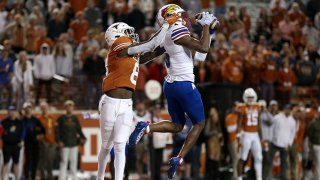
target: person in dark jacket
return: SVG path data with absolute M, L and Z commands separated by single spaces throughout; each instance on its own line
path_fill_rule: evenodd
M 318 113 L 316 119 L 310 123 L 309 127 L 307 131 L 309 140 L 310 141 L 312 145 L 312 149 L 314 153 L 315 159 L 314 157 L 315 165 L 315 171 L 316 169 L 315 175 L 315 179 L 320 179 L 320 137 L 320 107 L 318 107 Z
M 44 137 L 45 131 L 45 129 L 41 123 L 39 119 L 34 116 L 32 110 L 32 104 L 26 101 L 23 105 L 24 115 L 22 119 L 24 126 L 24 131 L 23 133 L 25 149 L 25 161 L 26 159 L 24 170 L 25 178 L 26 180 L 31 179 L 35 179 L 37 166 L 38 165 L 39 157 L 39 141 L 42 141 Z
M 55 135 L 56 141 L 59 145 L 61 154 L 60 169 L 59 180 L 65 180 L 67 175 L 67 170 L 69 159 L 70 161 L 70 168 L 72 176 L 72 179 L 76 179 L 77 168 L 78 160 L 78 144 L 84 144 L 86 140 L 81 128 L 78 118 L 73 114 L 74 106 L 74 102 L 70 100 L 67 100 L 64 105 L 67 113 L 60 116 L 57 121 L 57 125 L 55 129 Z
M 18 166 L 20 155 L 20 151 L 23 139 L 22 140 L 23 129 L 23 125 L 22 121 L 17 119 L 15 112 L 15 107 L 13 106 L 9 106 L 8 109 L 8 116 L 4 119 L 1 122 L 3 129 L 3 134 L 2 138 L 3 142 L 4 167 L 2 177 L 2 179 L 6 179 L 10 170 L 9 162 L 11 158 L 13 162 L 13 167 L 15 179 L 18 179 Z

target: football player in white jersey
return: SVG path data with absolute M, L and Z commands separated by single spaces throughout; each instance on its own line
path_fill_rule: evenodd
M 195 55 L 199 59 L 203 61 L 205 60 L 205 55 L 208 51 L 210 46 L 210 30 L 209 26 L 214 27 L 218 22 L 216 18 L 211 14 L 207 12 L 202 13 L 197 21 L 203 28 L 202 36 L 199 40 L 191 37 L 182 13 L 186 12 L 176 4 L 170 4 L 163 7 L 158 11 L 157 20 L 160 26 L 164 23 L 164 19 L 172 15 L 179 16 L 179 20 L 168 29 L 164 42 L 160 46 L 164 47 L 166 54 L 166 60 L 165 62 L 168 74 L 165 79 L 164 86 L 164 93 L 168 103 L 168 111 L 173 121 L 163 121 L 153 124 L 149 124 L 145 122 L 139 122 L 129 139 L 129 145 L 134 147 L 144 134 L 151 132 L 170 132 L 175 133 L 179 132 L 183 129 L 186 119 L 185 113 L 191 119 L 193 126 L 187 137 L 185 142 L 181 150 L 177 156 L 170 159 L 170 167 L 168 171 L 168 178 L 172 179 L 179 166 L 183 161 L 183 159 L 197 140 L 205 124 L 205 118 L 203 105 L 200 93 L 199 93 L 194 84 L 193 61 L 194 59 L 192 51 L 196 51 Z

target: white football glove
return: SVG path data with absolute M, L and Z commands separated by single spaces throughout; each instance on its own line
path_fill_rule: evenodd
M 209 13 L 210 12 L 202 12 L 201 15 L 201 19 L 197 19 L 196 21 L 201 25 L 203 26 L 206 25 L 210 25 L 213 21 L 217 19 L 214 15 Z

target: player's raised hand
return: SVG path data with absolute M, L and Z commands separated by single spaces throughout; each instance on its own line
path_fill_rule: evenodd
M 167 17 L 166 16 L 165 20 L 170 26 L 176 22 L 177 22 L 177 20 L 181 17 L 179 15 L 175 14 L 172 15 Z
M 211 14 L 208 12 L 203 12 L 198 14 L 194 17 L 196 17 L 196 21 L 202 26 L 206 25 L 210 25 L 210 29 L 215 29 L 215 28 L 219 22 L 216 17 L 212 14 Z

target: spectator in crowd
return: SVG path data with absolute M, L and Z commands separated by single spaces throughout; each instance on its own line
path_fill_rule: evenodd
M 45 129 L 45 135 L 43 140 L 40 145 L 40 154 L 39 167 L 41 179 L 53 180 L 53 176 L 52 172 L 53 168 L 53 164 L 56 150 L 55 135 L 55 128 L 56 124 L 54 118 L 49 114 L 48 105 L 45 101 L 40 103 L 41 114 L 39 117 L 40 122 L 41 121 L 42 125 Z
M 43 86 L 45 86 L 46 90 L 46 97 L 48 102 L 51 102 L 51 93 L 52 89 L 51 85 L 53 80 L 53 77 L 56 72 L 55 62 L 54 61 L 54 57 L 51 55 L 49 45 L 45 43 L 41 45 L 41 52 L 34 59 L 34 74 L 36 79 L 38 79 L 38 82 L 36 96 L 36 103 L 38 104 L 40 96 L 41 95 Z
M 25 47 L 26 43 L 26 28 L 24 24 L 23 23 L 23 18 L 20 14 L 16 14 L 14 17 L 14 19 L 15 21 L 10 23 L 5 27 L 5 31 L 8 37 L 10 37 L 12 42 L 12 49 L 17 53 L 22 50 Z
M 245 29 L 242 29 L 238 31 L 239 35 L 238 37 L 232 40 L 232 47 L 236 50 L 243 51 L 247 53 L 249 53 L 251 48 L 251 45 L 249 39 L 247 37 L 247 33 L 246 35 Z
M 269 111 L 272 115 L 273 117 L 277 115 L 279 113 L 279 109 L 278 102 L 275 100 L 271 100 L 269 103 Z
M 76 19 L 71 22 L 69 26 L 73 31 L 74 33 L 74 38 L 77 44 L 79 44 L 81 40 L 82 37 L 86 36 L 87 33 L 89 29 L 89 25 L 88 21 L 84 18 L 84 15 L 82 11 L 80 11 L 76 13 Z
M 98 50 L 100 48 L 99 44 L 95 38 L 95 35 L 93 30 L 89 30 L 87 33 L 87 37 L 86 35 L 87 38 L 89 47 L 95 46 Z
M 16 54 L 12 49 L 12 42 L 8 39 L 7 39 L 3 41 L 3 50 L 8 52 L 9 55 L 8 56 L 10 59 L 15 60 L 16 60 Z
M 278 76 L 277 83 L 278 81 L 277 92 L 277 98 L 282 106 L 283 105 L 290 103 L 290 99 L 292 90 L 292 87 L 296 84 L 297 80 L 297 79 L 293 70 L 290 66 L 288 59 L 286 57 L 287 61 L 286 59 L 283 64 L 281 69 L 278 72 Z
M 16 97 L 16 105 L 20 110 L 22 107 L 23 103 L 27 101 L 31 101 L 30 93 L 31 89 L 33 86 L 33 79 L 32 68 L 33 68 L 31 63 L 28 59 L 27 54 L 24 50 L 19 53 L 18 59 L 14 64 L 14 70 L 13 85 L 13 89 L 15 93 Z
M 303 34 L 306 38 L 308 43 L 309 43 L 316 47 L 320 47 L 319 46 L 320 39 L 318 30 L 314 27 L 313 21 L 309 19 L 308 20 L 307 18 L 306 23 L 302 30 Z
M 296 122 L 294 118 L 293 119 L 291 111 L 291 107 L 289 104 L 285 105 L 282 112 L 278 114 L 274 117 L 273 126 L 273 135 L 271 143 L 270 152 L 270 159 L 274 159 L 274 158 L 276 151 L 280 151 L 280 161 L 281 165 L 280 178 L 282 179 L 286 179 L 287 161 L 288 149 L 292 146 L 296 132 Z M 268 170 L 269 178 L 271 175 L 271 166 Z
M 301 175 L 299 168 L 302 165 L 301 161 L 302 157 L 302 153 L 304 149 L 304 145 L 305 133 L 306 126 L 304 113 L 302 107 L 297 106 L 293 108 L 293 117 L 296 121 L 296 125 L 297 129 L 293 144 L 289 149 L 289 163 L 290 167 L 289 171 L 290 171 L 288 179 L 302 179 Z
M 84 11 L 84 16 L 87 21 L 88 22 L 90 27 L 96 27 L 97 25 L 97 20 L 101 19 L 102 15 L 100 10 L 96 7 L 95 6 L 93 1 L 89 0 L 87 6 Z
M 217 17 L 224 16 L 226 14 L 227 10 L 227 0 L 214 0 L 215 4 L 215 16 Z
M 87 102 L 87 107 L 90 108 L 94 107 L 97 104 L 102 93 L 101 90 L 101 86 L 102 78 L 105 74 L 105 63 L 103 58 L 99 56 L 98 52 L 98 48 L 94 46 L 93 46 L 88 49 L 89 56 L 88 56 L 85 60 L 83 68 L 83 71 L 86 76 L 87 90 L 87 95 L 86 97 L 90 98 L 88 104 Z
M 291 7 L 290 12 L 289 10 L 288 15 L 291 21 L 295 22 L 294 23 L 299 25 L 299 27 L 303 27 L 305 23 L 306 18 L 302 11 L 301 10 L 298 3 L 294 2 Z
M 320 137 L 320 130 L 319 132 L 320 126 L 320 106 L 318 109 L 318 113 L 315 120 L 309 125 L 307 132 L 308 137 L 311 144 L 312 149 L 314 153 L 315 174 L 315 178 L 318 179 L 320 178 Z
M 4 131 L 3 134 L 2 138 L 3 144 L 3 156 L 4 166 L 2 172 L 2 178 L 0 179 L 7 179 L 10 172 L 10 169 L 9 162 L 11 158 L 13 162 L 13 167 L 14 175 L 15 179 L 19 179 L 19 169 L 18 165 L 20 157 L 20 151 L 21 147 L 23 144 L 23 133 L 24 129 L 22 120 L 17 119 L 17 115 L 15 111 L 16 110 L 14 106 L 9 106 L 7 110 L 8 110 L 8 114 L 6 118 L 1 121 L 2 126 Z
M 13 59 L 10 59 L 9 54 L 9 52 L 5 50 L 3 50 L 0 55 L 0 106 L 1 108 L 3 91 L 5 88 L 7 92 L 7 99 L 6 106 L 8 106 L 12 104 L 12 87 L 11 80 L 13 76 L 13 67 L 14 69 Z
M 145 164 L 144 161 L 144 155 L 146 152 L 147 146 L 147 136 L 145 136 L 146 138 L 144 138 L 136 145 L 134 155 L 135 153 L 135 166 L 136 170 L 140 177 L 143 177 Z M 133 115 L 133 119 L 135 124 L 141 121 L 147 122 L 152 120 L 151 117 L 151 115 L 147 110 L 145 106 L 145 102 L 141 101 L 137 101 L 136 104 L 135 110 Z M 130 160 L 130 158 L 134 159 L 134 157 L 131 157 L 129 152 L 128 161 L 128 162 L 132 162 Z M 134 127 L 136 126 L 131 126 Z
M 247 12 L 247 11 L 246 7 L 241 7 L 239 11 L 239 18 L 244 24 L 245 32 L 248 33 L 250 32 L 251 24 L 251 19 Z
M 26 40 L 27 42 L 25 50 L 29 53 L 35 54 L 38 50 L 36 48 L 36 44 L 35 42 L 39 36 L 39 31 L 38 33 L 40 26 L 37 24 L 39 24 L 38 20 L 35 16 L 31 16 L 30 19 L 30 21 L 27 27 L 26 28 Z
M 145 14 L 141 11 L 140 4 L 140 0 L 132 0 L 132 5 L 131 10 L 128 14 L 128 25 L 134 27 L 137 32 L 140 32 L 145 26 L 145 20 L 146 22 Z
M 209 114 L 208 120 L 206 121 L 206 125 L 204 130 L 204 134 L 207 140 L 206 143 L 206 147 L 207 151 L 206 156 L 206 165 L 207 163 L 206 170 L 206 178 L 211 180 L 214 176 L 216 178 L 214 179 L 219 179 L 220 175 L 219 174 L 219 164 L 221 152 L 222 133 L 219 121 L 219 116 L 217 110 L 213 107 L 211 107 Z
M 64 104 L 66 113 L 60 116 L 57 120 L 57 124 L 55 128 L 55 139 L 60 149 L 61 154 L 59 180 L 64 180 L 67 176 L 67 169 L 69 161 L 70 163 L 70 168 L 71 174 L 73 179 L 77 179 L 76 175 L 77 171 L 78 157 L 78 145 L 79 143 L 83 145 L 85 143 L 86 139 L 82 131 L 78 118 L 74 114 L 74 102 L 68 99 Z
M 32 11 L 29 16 L 30 17 L 34 17 L 36 18 L 38 23 L 42 26 L 46 25 L 46 24 L 45 20 L 46 22 L 45 16 L 43 11 L 41 11 L 40 6 L 36 5 L 32 8 Z
M 249 54 L 248 56 L 247 54 L 244 60 L 244 64 L 245 80 L 245 84 L 257 90 L 259 89 L 260 81 L 260 72 L 263 62 L 263 52 L 260 51 L 263 51 L 258 49 L 259 46 L 255 46 Z
M 67 31 L 67 26 L 63 20 L 62 14 L 61 14 L 60 10 L 56 8 L 57 9 L 54 9 L 51 15 L 51 18 L 48 23 L 48 37 L 53 40 L 57 40 L 61 34 Z
M 35 43 L 36 53 L 41 53 L 41 46 L 44 44 L 46 44 L 50 47 L 48 48 L 53 48 L 54 44 L 53 40 L 48 37 L 47 36 L 47 28 L 45 27 L 40 27 L 38 31 L 39 35 L 36 39 L 34 43 Z
M 233 170 L 233 174 L 232 178 L 235 179 L 237 179 L 238 178 L 237 167 L 239 157 L 238 150 L 238 141 L 237 136 L 239 113 L 236 109 L 237 103 L 238 102 L 234 102 L 232 109 L 226 116 L 225 121 L 225 126 L 227 130 L 228 136 L 228 147 L 229 153 L 231 157 L 232 164 Z
M 229 57 L 223 61 L 222 68 L 222 75 L 226 83 L 240 84 L 242 81 L 244 76 L 243 71 L 243 61 L 241 56 L 236 51 L 232 50 L 230 50 L 229 53 Z
M 28 180 L 31 179 L 35 179 L 36 175 L 36 172 L 39 159 L 39 143 L 43 141 L 45 130 L 39 119 L 34 116 L 33 113 L 32 106 L 30 102 L 25 102 L 23 105 L 24 116 L 23 114 L 22 120 L 24 124 L 25 138 L 25 159 L 24 174 L 24 178 Z
M 317 70 L 316 66 L 313 62 L 309 60 L 308 52 L 306 50 L 303 54 L 302 60 L 298 61 L 296 65 L 296 73 L 298 81 L 297 85 L 300 86 L 311 86 L 315 83 L 316 79 Z
M 274 84 L 276 81 L 278 76 L 277 71 L 277 66 L 276 68 L 277 62 L 277 61 L 279 57 L 278 53 L 274 52 L 273 51 L 271 55 L 270 53 L 265 54 L 265 57 L 264 62 L 261 68 L 260 77 L 262 82 L 261 83 L 261 89 L 262 99 L 264 99 L 267 101 L 273 100 L 275 96 L 274 93 Z
M 277 28 L 279 24 L 279 22 L 283 20 L 285 15 L 287 14 L 287 10 L 282 6 L 281 5 L 281 1 L 283 0 L 275 0 L 275 5 L 271 8 L 272 20 L 273 28 Z
M 270 143 L 272 139 L 272 128 L 273 118 L 272 114 L 268 111 L 266 101 L 264 100 L 259 100 L 258 104 L 259 103 L 261 107 L 261 109 L 259 119 L 260 120 L 262 137 L 263 141 L 262 147 L 263 151 L 263 177 L 267 177 L 268 173 L 267 171 L 270 167 L 271 169 L 271 161 L 269 156 L 270 154 L 269 153 Z
M 161 170 L 163 159 L 163 151 L 165 148 L 167 144 L 169 144 L 171 137 L 171 133 L 161 133 L 155 132 L 151 134 L 152 138 L 152 146 L 151 163 L 150 161 L 151 169 L 151 179 L 158 180 L 164 179 L 161 176 Z M 151 123 L 155 123 L 159 122 L 163 120 L 161 116 L 161 106 L 162 105 L 159 104 L 155 105 L 151 116 Z
M 63 76 L 68 78 L 71 77 L 73 68 L 72 60 L 72 56 L 71 55 L 68 51 L 65 43 L 60 41 L 61 42 L 57 42 L 53 50 L 53 55 L 55 64 L 56 74 Z
M 281 34 L 281 36 L 284 40 L 289 41 L 291 40 L 291 34 L 292 34 L 294 30 L 294 26 L 295 24 L 291 21 L 289 16 L 287 14 L 283 17 L 285 18 L 279 22 L 278 28 Z
M 43 14 L 45 11 L 45 3 L 44 5 L 43 1 L 37 0 L 27 0 L 25 5 L 28 11 L 31 12 L 34 6 L 39 6 L 40 9 Z

